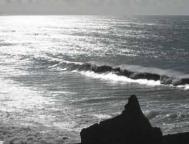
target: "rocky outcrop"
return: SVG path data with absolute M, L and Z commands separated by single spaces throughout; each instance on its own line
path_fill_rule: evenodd
M 80 134 L 81 138 L 81 144 L 188 144 L 189 142 L 189 132 L 165 135 L 163 136 L 161 131 L 160 128 L 152 127 L 149 121 L 144 115 L 141 110 L 140 106 L 137 99 L 135 95 L 133 95 L 129 98 L 128 103 L 125 107 L 124 111 L 119 115 L 115 117 L 101 122 L 93 125 L 88 128 L 82 130 Z
M 93 125 L 88 128 L 82 130 L 80 134 L 81 138 L 81 143 L 84 144 L 137 144 L 141 143 L 148 144 L 161 144 L 163 139 L 162 138 L 162 134 L 160 129 L 152 127 L 149 121 L 144 115 L 142 112 L 136 96 L 132 95 L 129 99 L 128 103 L 125 107 L 124 111 L 119 115 L 111 119 L 109 119 Z

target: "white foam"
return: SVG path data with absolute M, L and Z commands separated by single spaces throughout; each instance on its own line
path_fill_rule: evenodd
M 112 116 L 105 114 L 96 114 L 92 115 L 94 116 L 101 120 L 102 119 L 108 119 L 112 117 Z
M 189 90 L 189 84 L 185 84 L 187 85 L 182 85 L 176 86 L 179 88 L 183 88 L 185 90 Z
M 70 122 L 54 122 L 53 125 L 55 127 L 61 129 L 69 130 L 73 130 L 73 127 L 76 126 L 76 123 L 72 121 L 68 121 Z
M 160 81 L 149 80 L 145 79 L 138 79 L 136 80 L 128 78 L 124 76 L 119 76 L 115 74 L 110 72 L 111 73 L 106 73 L 100 74 L 90 71 L 80 71 L 78 72 L 80 73 L 83 75 L 97 79 L 108 80 L 108 81 L 117 82 L 132 83 L 137 83 L 150 86 L 157 86 L 161 85 Z M 72 72 L 77 72 L 79 71 L 74 71 Z
M 45 97 L 42 96 L 37 90 L 29 88 L 30 87 L 25 87 L 11 80 L 0 79 L 0 110 L 10 112 L 21 111 L 25 109 L 29 109 L 32 110 L 36 108 L 36 107 L 41 108 L 45 107 L 43 106 L 45 105 L 49 105 L 53 103 L 52 99 Z
M 136 83 L 149 86 L 158 86 L 162 85 L 163 86 L 159 80 L 157 81 L 153 80 L 141 79 L 137 79 L 135 80 L 124 76 L 120 76 L 115 74 L 111 72 L 107 73 L 103 73 L 101 74 L 90 71 L 79 71 L 75 70 L 71 72 L 79 72 L 79 73 L 88 77 L 94 78 L 97 79 L 106 80 L 110 81 L 114 83 L 116 82 L 127 83 Z M 174 85 L 163 85 L 165 86 L 169 86 L 174 87 L 181 88 L 185 90 L 189 90 L 189 84 L 185 84 L 187 85 L 172 86 Z

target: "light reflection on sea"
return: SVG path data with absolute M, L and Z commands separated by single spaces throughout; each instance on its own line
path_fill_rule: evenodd
M 162 86 L 159 81 L 139 80 L 135 80 L 109 73 L 97 74 L 91 71 L 73 71 L 73 68 L 84 63 L 91 63 L 118 66 L 122 66 L 125 68 L 133 68 L 138 71 L 143 70 L 151 72 L 153 66 L 153 72 L 163 72 L 166 74 L 173 74 L 183 76 L 189 73 L 188 64 L 188 30 L 185 25 L 182 20 L 174 24 L 175 17 L 170 18 L 169 23 L 163 23 L 164 18 L 160 17 L 145 18 L 141 17 L 137 18 L 126 17 L 80 16 L 0 16 L 0 119 L 3 123 L 26 126 L 45 127 L 51 129 L 74 131 L 78 133 L 81 129 L 101 120 L 114 116 L 120 113 L 127 101 L 127 98 L 132 94 L 137 94 L 143 110 L 154 126 L 160 126 L 164 133 L 173 133 L 181 131 L 188 131 L 189 110 L 188 85 L 178 87 Z M 182 29 L 174 29 L 179 26 L 183 25 Z M 175 31 L 179 34 L 174 35 Z M 171 39 L 170 35 L 174 36 Z M 171 41 L 175 39 L 178 41 Z

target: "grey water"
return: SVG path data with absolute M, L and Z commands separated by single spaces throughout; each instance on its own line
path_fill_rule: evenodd
M 128 97 L 132 94 L 137 94 L 143 111 L 150 120 L 153 126 L 160 126 L 164 134 L 189 131 L 189 85 L 171 86 L 173 85 L 163 85 L 158 81 L 143 79 L 135 80 L 109 72 L 102 73 L 98 73 L 88 70 L 86 71 L 77 69 L 78 65 L 82 65 L 88 63 L 98 65 L 106 65 L 114 67 L 119 67 L 139 72 L 148 72 L 177 77 L 189 77 L 189 16 L 131 16 L 124 17 L 102 16 L 0 16 L 0 121 L 7 125 L 15 125 L 35 127 L 54 129 L 73 132 L 79 134 L 81 129 L 97 122 L 114 116 L 120 113 L 127 102 Z

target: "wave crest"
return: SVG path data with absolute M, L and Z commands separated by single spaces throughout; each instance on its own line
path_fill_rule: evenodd
M 153 72 L 149 72 L 133 70 L 126 66 L 124 67 L 118 66 L 104 65 L 100 65 L 93 63 L 92 63 L 73 62 L 60 59 L 51 59 L 50 63 L 48 58 L 47 62 L 43 59 L 40 59 L 40 61 L 44 66 L 44 64 L 48 64 L 50 69 L 51 68 L 55 68 L 54 67 L 63 69 L 69 71 L 76 71 L 86 75 L 87 76 L 94 77 L 102 79 L 106 79 L 117 81 L 121 81 L 134 82 L 142 84 L 151 85 L 166 85 L 175 86 L 186 89 L 187 91 L 189 88 L 189 77 L 174 76 L 170 76 L 167 74 L 161 74 Z
M 72 70 L 85 71 L 94 72 L 93 75 L 93 77 L 95 73 L 98 74 L 105 74 L 109 73 L 109 75 L 112 74 L 114 74 L 114 77 L 117 76 L 122 76 L 120 77 L 116 77 L 117 81 L 118 80 L 125 78 L 123 77 L 131 79 L 129 80 L 131 81 L 136 80 L 140 80 L 157 81 L 161 83 L 159 84 L 175 86 L 189 85 L 189 79 L 188 77 L 182 78 L 176 77 L 165 75 L 158 74 L 156 73 L 144 72 L 140 72 L 132 71 L 127 69 L 123 69 L 120 67 L 115 67 L 107 65 L 98 65 L 89 63 L 77 64 L 72 63 L 71 66 L 70 64 Z M 87 74 L 86 72 L 86 75 L 89 75 L 89 73 Z M 102 75 L 103 77 L 106 75 Z M 113 76 L 113 75 L 111 76 L 112 78 Z M 92 74 L 91 72 L 90 74 Z M 187 87 L 188 89 L 188 86 Z

